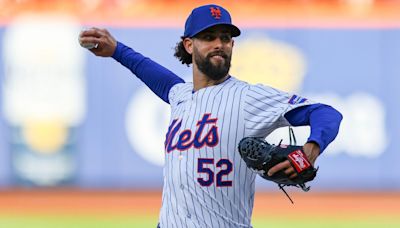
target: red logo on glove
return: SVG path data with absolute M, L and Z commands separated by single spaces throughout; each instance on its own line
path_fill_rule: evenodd
M 300 173 L 310 167 L 311 165 L 306 156 L 304 152 L 300 150 L 296 150 L 289 154 L 288 157 L 298 173 Z

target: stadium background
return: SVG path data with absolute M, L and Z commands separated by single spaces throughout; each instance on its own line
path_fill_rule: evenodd
M 81 29 L 95 26 L 108 28 L 117 39 L 159 62 L 189 81 L 192 71 L 173 58 L 173 49 L 183 32 L 183 24 L 191 8 L 209 1 L 84 0 L 77 1 L 1 0 L 0 5 L 0 169 L 0 227 L 155 227 L 161 199 L 163 153 L 162 147 L 169 117 L 168 106 L 157 99 L 127 70 L 114 61 L 95 57 L 78 45 L 77 37 Z M 312 183 L 312 192 L 304 193 L 291 189 L 296 205 L 291 205 L 275 185 L 258 179 L 254 223 L 254 227 L 284 227 L 296 224 L 319 227 L 400 227 L 400 223 L 395 219 L 400 212 L 400 168 L 397 164 L 400 158 L 395 142 L 400 134 L 398 98 L 400 46 L 400 2 L 393 0 L 321 0 L 251 1 L 238 0 L 234 1 L 214 1 L 230 10 L 234 21 L 242 30 L 242 35 L 236 39 L 231 73 L 236 77 L 254 83 L 262 83 L 298 93 L 315 100 L 331 104 L 345 114 L 338 138 L 316 162 L 320 167 L 318 178 Z M 287 129 L 280 129 L 270 136 L 271 141 L 287 140 Z M 309 128 L 296 128 L 299 144 L 306 140 Z M 291 219 L 280 222 L 284 213 L 291 213 Z

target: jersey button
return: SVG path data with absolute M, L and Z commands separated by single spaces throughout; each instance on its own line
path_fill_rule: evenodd
M 180 160 L 184 159 L 183 158 L 183 155 L 179 155 L 178 158 Z
M 189 218 L 191 218 L 191 214 L 189 212 L 187 215 L 187 218 L 191 219 Z
M 184 188 L 184 185 L 182 184 L 181 183 L 180 187 L 183 191 Z

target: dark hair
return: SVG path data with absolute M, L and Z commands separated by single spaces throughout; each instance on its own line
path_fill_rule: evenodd
M 182 40 L 178 43 L 176 44 L 174 56 L 180 61 L 183 63 L 181 64 L 186 64 L 188 67 L 191 63 L 192 65 L 192 55 L 187 52 L 183 44 L 183 41 L 185 37 L 181 37 Z

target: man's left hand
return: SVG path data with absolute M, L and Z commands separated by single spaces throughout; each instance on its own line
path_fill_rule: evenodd
M 267 176 L 271 176 L 277 172 L 281 171 L 279 170 L 284 170 L 284 173 L 290 177 L 288 178 L 294 178 L 298 175 L 297 174 L 292 166 L 288 160 L 286 160 L 274 166 L 270 169 L 269 168 Z M 314 142 L 308 142 L 303 146 L 303 150 L 309 160 L 313 166 L 316 160 L 320 153 L 320 149 L 318 144 Z

